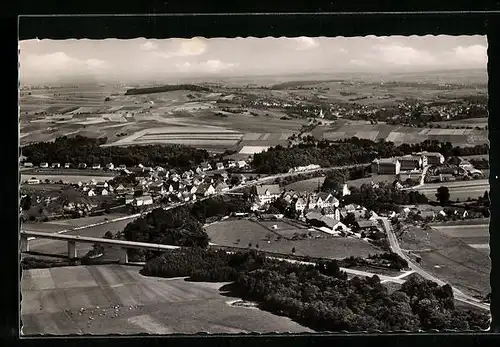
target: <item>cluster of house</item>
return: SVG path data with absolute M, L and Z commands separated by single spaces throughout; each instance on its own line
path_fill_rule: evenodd
M 451 164 L 440 165 L 430 168 L 425 179 L 428 182 L 436 182 L 453 181 L 458 179 L 473 178 L 479 178 L 483 176 L 483 172 L 481 170 L 477 169 L 469 162 L 463 159 L 458 165 L 449 165 Z
M 194 170 L 189 170 L 179 173 L 174 169 L 168 170 L 161 167 L 152 168 L 141 165 L 131 168 L 122 170 L 126 174 L 133 174 L 135 178 L 130 184 L 124 183 L 119 184 L 113 187 L 107 182 L 96 182 L 93 180 L 87 183 L 79 182 L 76 186 L 82 190 L 86 195 L 90 196 L 114 194 L 125 199 L 125 204 L 129 204 L 137 206 L 150 205 L 158 198 L 165 198 L 170 203 L 178 203 L 191 201 L 201 197 L 205 197 L 226 191 L 230 189 L 229 182 L 230 177 L 237 176 L 237 182 L 241 184 L 246 182 L 247 178 L 244 174 L 235 174 L 230 176 L 227 171 L 223 170 L 208 173 L 211 165 L 201 165 Z
M 302 172 L 307 171 L 320 169 L 321 168 L 319 165 L 311 164 L 307 166 L 303 166 L 292 168 L 288 171 L 289 173 L 298 172 Z
M 309 224 L 328 234 L 345 235 L 352 233 L 352 231 L 369 233 L 372 232 L 381 232 L 377 220 L 378 216 L 374 213 L 361 206 L 352 204 L 341 207 L 339 199 L 327 192 L 311 193 L 300 193 L 292 190 L 282 192 L 278 184 L 272 184 L 270 185 L 261 185 L 255 187 L 255 203 L 252 209 L 257 210 L 277 199 L 281 197 L 285 201 L 299 214 L 299 218 L 305 221 Z M 341 222 L 350 213 L 354 215 L 355 219 L 354 224 L 348 226 Z M 351 194 L 348 188 L 345 184 L 342 193 L 343 196 Z
M 419 152 L 421 153 L 416 153 L 399 157 L 385 158 L 375 159 L 371 164 L 371 172 L 377 174 L 388 174 L 397 175 L 401 172 L 416 171 L 421 170 L 427 166 L 440 165 L 444 163 L 445 159 L 441 153 L 433 152 Z

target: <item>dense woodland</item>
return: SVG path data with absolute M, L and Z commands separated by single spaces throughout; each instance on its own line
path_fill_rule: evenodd
M 136 95 L 145 94 L 160 93 L 179 90 L 183 90 L 197 92 L 209 92 L 210 90 L 209 88 L 201 86 L 190 84 L 182 84 L 178 85 L 166 85 L 154 87 L 142 88 L 133 88 L 126 91 L 125 95 Z
M 333 142 L 325 140 L 317 141 L 309 141 L 290 147 L 277 146 L 269 148 L 266 152 L 254 154 L 253 166 L 260 173 L 275 173 L 286 172 L 291 168 L 312 164 L 316 164 L 322 167 L 327 167 L 365 163 L 369 163 L 376 158 L 381 158 L 405 155 L 422 151 L 439 152 L 446 157 L 453 156 L 481 155 L 488 153 L 488 145 L 479 145 L 472 147 L 453 147 L 450 142 L 443 143 L 436 141 L 427 140 L 418 144 L 404 144 L 397 146 L 392 142 L 382 141 L 375 142 L 370 140 L 354 137 L 349 139 Z
M 167 166 L 179 168 L 189 168 L 202 162 L 208 159 L 209 155 L 207 151 L 180 145 L 152 145 L 120 147 L 101 147 L 100 145 L 106 143 L 106 138 L 93 139 L 77 135 L 74 137 L 59 137 L 53 142 L 40 142 L 23 147 L 23 155 L 27 157 L 27 161 L 32 162 L 35 166 L 43 162 L 52 163 L 70 163 L 76 166 L 80 163 L 95 164 L 105 165 L 111 162 L 116 165 L 124 165 L 131 166 L 141 164 L 148 166 Z
M 477 330 L 487 328 L 489 318 L 486 314 L 455 307 L 452 288 L 448 285 L 441 287 L 434 283 L 413 275 L 397 290 L 391 293 L 386 286 L 382 285 L 378 277 L 348 279 L 346 273 L 340 270 L 336 261 L 321 262 L 308 266 L 270 259 L 255 251 L 231 254 L 221 251 L 194 249 L 182 249 L 168 252 L 149 260 L 140 272 L 147 276 L 172 277 L 186 276 L 192 281 L 234 282 L 222 288 L 244 299 L 257 302 L 262 309 L 289 317 L 317 331 L 399 331 L 404 330 L 411 331 L 437 329 Z

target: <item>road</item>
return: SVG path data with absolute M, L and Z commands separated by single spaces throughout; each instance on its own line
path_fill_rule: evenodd
M 426 279 L 435 282 L 441 286 L 445 285 L 446 283 L 438 278 L 427 272 L 416 264 L 401 250 L 397 237 L 394 232 L 392 226 L 387 218 L 380 218 L 379 220 L 381 221 L 386 232 L 390 247 L 392 252 L 397 254 L 408 262 L 410 268 L 417 273 Z M 454 296 L 456 300 L 460 301 L 479 308 L 489 311 L 489 304 L 485 304 L 480 300 L 470 296 L 455 288 L 453 288 Z

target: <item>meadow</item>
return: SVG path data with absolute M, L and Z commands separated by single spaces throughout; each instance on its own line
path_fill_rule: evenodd
M 265 224 L 257 223 L 247 220 L 237 220 L 217 223 L 207 227 L 206 231 L 210 238 L 212 243 L 217 245 L 242 248 L 251 248 L 255 249 L 258 243 L 258 250 L 284 254 L 291 254 L 321 258 L 341 259 L 351 256 L 367 257 L 369 255 L 380 253 L 379 249 L 367 242 L 356 238 L 334 237 L 327 234 L 315 231 L 311 232 L 313 238 L 309 238 L 296 240 L 286 239 L 296 234 L 309 234 L 309 229 L 294 227 L 288 223 L 278 222 L 269 222 Z M 279 225 L 277 230 L 267 229 L 273 225 Z M 295 253 L 291 252 L 295 248 Z
M 188 333 L 208 332 L 213 333 L 268 332 L 313 332 L 289 319 L 256 309 L 231 306 L 230 303 L 239 299 L 220 292 L 219 288 L 227 283 L 203 283 L 187 282 L 182 279 L 167 279 L 144 277 L 139 274 L 139 267 L 114 265 L 63 267 L 48 269 L 24 270 L 21 284 L 22 300 L 21 307 L 22 335 L 47 334 L 63 335 L 72 334 L 138 334 L 142 333 L 153 334 Z

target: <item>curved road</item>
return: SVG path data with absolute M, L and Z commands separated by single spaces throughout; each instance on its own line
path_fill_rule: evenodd
M 391 224 L 387 218 L 380 218 L 379 220 L 381 221 L 386 232 L 387 237 L 390 247 L 391 251 L 397 254 L 408 262 L 409 266 L 412 270 L 428 280 L 435 282 L 441 286 L 445 285 L 447 283 L 429 273 L 413 262 L 401 249 L 396 235 L 395 234 Z M 482 309 L 490 311 L 490 305 L 485 303 L 480 300 L 470 296 L 455 288 L 453 288 L 454 297 L 457 300 Z

